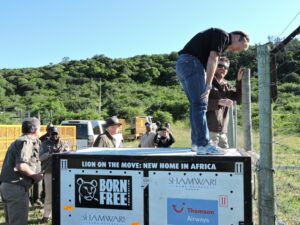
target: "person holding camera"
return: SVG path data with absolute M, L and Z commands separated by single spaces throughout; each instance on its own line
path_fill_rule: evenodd
M 175 140 L 171 132 L 168 128 L 164 127 L 162 127 L 156 134 L 154 138 L 154 142 L 157 147 L 164 147 L 162 148 L 170 147 L 174 142 L 175 144 Z
M 40 129 L 40 121 L 34 117 L 26 118 L 22 123 L 22 135 L 10 145 L 6 153 L 1 172 L 0 181 L 1 182 L 0 189 L 1 197 L 4 204 L 4 209 L 6 224 L 9 225 L 28 225 L 29 200 L 29 190 L 33 183 L 36 183 L 43 179 L 43 173 L 38 170 L 38 167 L 40 163 L 39 159 L 40 143 L 39 138 L 38 140 Z
M 227 57 L 220 57 L 218 63 L 216 71 L 212 83 L 212 88 L 209 96 L 207 117 L 210 139 L 217 145 L 222 148 L 229 148 L 227 135 L 227 131 L 229 118 L 229 107 L 233 107 L 233 101 L 240 102 L 241 98 L 241 80 L 243 75 L 244 69 L 242 68 L 239 69 L 236 79 L 236 88 L 232 87 L 225 78 L 228 72 L 230 62 Z
M 58 128 L 54 127 L 53 126 L 50 130 L 50 138 L 46 141 L 42 143 L 42 145 L 40 153 L 40 158 L 42 165 L 42 171 L 44 171 L 45 195 L 44 212 L 43 217 L 40 223 L 44 223 L 48 222 L 48 220 L 52 218 L 52 154 L 57 153 L 69 151 L 69 146 L 62 141 L 59 136 L 59 132 Z

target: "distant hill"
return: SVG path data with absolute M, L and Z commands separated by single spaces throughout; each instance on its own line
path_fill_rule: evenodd
M 153 55 L 143 55 L 122 59 L 112 59 L 99 54 L 90 59 L 74 61 L 64 57 L 61 63 L 37 68 L 9 69 L 0 69 L 0 112 L 0 123 L 12 123 L 17 121 L 19 115 L 25 116 L 26 112 L 36 116 L 40 115 L 44 123 L 49 121 L 50 115 L 56 124 L 65 119 L 84 119 L 105 118 L 111 115 L 117 115 L 124 118 L 129 118 L 136 115 L 150 114 L 159 117 L 165 115 L 165 120 L 181 120 L 188 117 L 188 102 L 176 78 L 175 67 L 177 53 L 173 52 L 169 54 Z M 294 40 L 285 50 L 277 55 L 279 89 L 279 97 L 274 105 L 274 109 L 279 116 L 290 114 L 299 114 L 300 108 L 300 77 L 299 73 L 300 63 L 300 40 Z M 240 66 L 250 68 L 252 72 L 252 97 L 255 118 L 257 111 L 257 77 L 256 46 L 251 46 L 248 51 L 235 55 L 229 55 L 231 62 L 230 71 L 227 78 L 233 80 Z

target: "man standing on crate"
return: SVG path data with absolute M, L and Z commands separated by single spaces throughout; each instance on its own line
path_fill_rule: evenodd
M 36 118 L 26 118 L 22 124 L 22 135 L 10 145 L 6 153 L 0 177 L 1 184 L 0 189 L 2 200 L 4 204 L 4 208 L 6 224 L 11 225 L 28 225 L 29 199 L 29 195 L 28 191 L 32 184 L 38 182 L 43 179 L 43 175 L 40 171 L 36 171 L 40 163 L 39 158 L 40 142 L 38 138 L 40 129 L 40 121 Z
M 226 153 L 224 150 L 212 144 L 209 134 L 206 115 L 208 99 L 212 86 L 212 82 L 217 66 L 219 58 L 223 52 L 240 52 L 249 48 L 249 37 L 245 32 L 239 31 L 234 31 L 229 33 L 217 28 L 210 28 L 195 35 L 184 47 L 179 53 L 179 55 L 176 66 L 176 72 L 186 94 L 190 104 L 190 110 L 189 112 L 191 128 L 192 150 L 197 152 L 197 154 L 215 154 L 222 155 Z

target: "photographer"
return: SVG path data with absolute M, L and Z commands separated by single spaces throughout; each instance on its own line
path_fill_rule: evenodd
M 42 143 L 42 147 L 40 153 L 40 158 L 42 165 L 42 170 L 45 171 L 44 177 L 45 189 L 45 195 L 44 214 L 42 219 L 39 223 L 45 223 L 50 219 L 52 218 L 52 154 L 54 153 L 58 153 L 62 152 L 69 151 L 69 146 L 62 141 L 60 139 L 59 135 L 59 131 L 56 127 L 52 127 L 50 131 L 50 138 L 46 141 Z
M 168 128 L 164 127 L 163 127 L 159 129 L 159 130 L 156 134 L 154 138 L 154 143 L 155 143 L 157 147 L 170 147 L 174 142 L 175 144 L 175 140 L 172 134 Z

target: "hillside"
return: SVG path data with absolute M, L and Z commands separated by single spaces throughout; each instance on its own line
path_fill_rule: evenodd
M 20 121 L 20 116 L 31 115 L 40 115 L 43 123 L 47 123 L 51 119 L 55 124 L 64 119 L 82 119 L 105 118 L 110 115 L 117 115 L 124 118 L 129 118 L 135 115 L 151 114 L 160 119 L 171 121 L 181 120 L 188 117 L 188 102 L 180 87 L 175 75 L 175 65 L 178 54 L 174 52 L 169 54 L 157 55 L 142 55 L 124 59 L 111 59 L 101 55 L 97 55 L 89 59 L 76 61 L 64 58 L 61 63 L 37 68 L 7 69 L 0 70 L 0 98 L 1 106 L 0 123 L 15 123 Z M 300 132 L 300 121 L 299 117 L 300 107 L 300 77 L 299 73 L 300 59 L 300 40 L 294 40 L 285 50 L 277 55 L 277 62 L 278 86 L 279 96 L 274 105 L 274 118 L 277 126 L 282 127 L 281 121 L 290 122 L 289 128 L 294 132 Z M 256 46 L 252 46 L 248 51 L 237 55 L 229 55 L 231 62 L 231 67 L 227 78 L 232 80 L 240 66 L 249 67 L 252 72 L 252 92 L 254 128 L 257 128 L 257 104 L 258 98 L 257 77 Z M 295 124 L 295 117 L 298 122 Z M 101 95 L 101 105 L 99 102 Z

